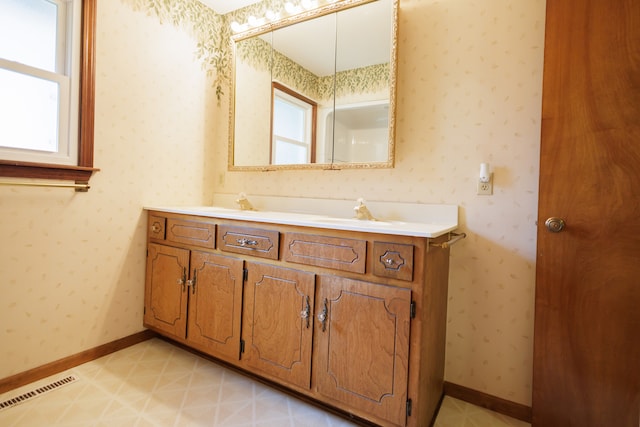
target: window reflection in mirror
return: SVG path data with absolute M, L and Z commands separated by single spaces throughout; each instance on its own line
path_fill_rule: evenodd
M 272 129 L 272 164 L 300 164 L 315 163 L 316 117 L 316 111 L 317 103 L 284 86 L 273 82 Z
M 311 124 L 315 131 L 317 122 L 317 112 L 332 111 L 334 107 L 334 87 L 336 36 L 336 17 L 334 13 L 274 30 L 272 35 L 273 45 L 273 64 L 272 75 L 274 82 L 289 89 L 289 94 L 296 93 L 299 99 L 305 99 L 310 104 L 315 104 L 317 110 L 311 118 Z M 331 145 L 325 147 L 326 135 L 322 130 L 314 139 L 321 144 L 315 144 L 315 149 L 311 151 L 307 161 L 288 163 L 289 164 L 314 163 L 331 163 Z M 332 129 L 328 137 L 332 143 Z M 274 162 L 274 164 L 287 164 L 286 163 Z M 275 109 L 272 113 L 277 116 Z M 274 123 L 278 117 L 274 117 Z

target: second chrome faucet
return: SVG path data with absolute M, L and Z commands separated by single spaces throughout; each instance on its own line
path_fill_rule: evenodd
M 365 204 L 365 202 L 363 198 L 358 198 L 360 199 L 357 199 L 358 204 L 354 208 L 355 213 L 357 218 L 361 220 L 365 220 L 376 221 L 376 219 L 371 213 Z
M 240 193 L 236 202 L 239 206 L 240 210 L 255 210 L 254 208 L 248 199 L 245 193 Z

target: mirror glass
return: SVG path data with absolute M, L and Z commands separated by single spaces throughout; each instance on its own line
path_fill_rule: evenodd
M 359 7 L 342 11 L 336 15 L 337 23 L 337 38 L 341 42 L 337 44 L 336 61 L 335 107 L 332 117 L 334 126 L 332 163 L 359 163 L 386 162 L 389 157 L 389 132 L 390 74 L 389 67 L 391 58 L 392 10 L 390 1 L 376 1 Z
M 264 145 L 265 136 L 270 134 L 271 85 L 272 51 L 272 33 L 236 42 L 235 83 L 235 109 L 243 113 L 235 115 L 234 150 L 234 162 L 236 166 L 246 166 L 266 164 L 270 164 L 269 151 L 260 149 L 260 145 Z
M 229 170 L 260 170 L 306 168 L 344 168 L 393 167 L 395 109 L 395 55 L 397 24 L 397 0 L 357 0 L 343 2 L 349 7 L 333 6 L 305 14 L 299 21 L 291 17 L 282 25 L 271 24 L 248 35 L 234 36 L 234 90 L 231 104 Z
M 296 111 L 308 110 L 314 105 L 312 116 L 302 124 L 303 119 L 296 119 L 293 114 L 283 115 L 281 109 L 275 108 L 282 100 L 274 94 L 271 100 L 272 118 L 273 124 L 279 123 L 286 124 L 286 128 L 295 129 L 304 127 L 305 133 L 301 138 L 287 138 L 285 143 L 276 126 L 272 127 L 271 140 L 273 150 L 287 146 L 289 153 L 299 151 L 301 145 L 313 147 L 313 152 L 305 157 L 284 156 L 279 157 L 291 160 L 289 164 L 330 163 L 333 139 L 332 130 L 327 134 L 324 128 L 320 129 L 317 125 L 318 112 L 333 111 L 334 105 L 334 83 L 336 48 L 336 14 L 333 13 L 278 29 L 272 32 L 274 59 L 272 69 L 272 80 L 288 91 L 289 95 L 298 99 L 297 105 L 289 109 Z M 287 162 L 277 161 L 272 155 L 272 164 L 287 164 Z M 303 138 L 306 141 L 302 144 L 298 141 Z M 281 147 L 273 146 L 279 142 Z M 302 114 L 297 115 L 302 118 Z

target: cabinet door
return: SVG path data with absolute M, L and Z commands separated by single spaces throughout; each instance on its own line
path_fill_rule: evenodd
M 239 259 L 201 252 L 193 251 L 191 255 L 191 269 L 189 305 L 189 318 L 187 334 L 187 339 L 198 346 L 202 350 L 214 356 L 233 361 L 239 360 L 240 350 L 240 330 L 242 305 L 243 261 Z
M 314 387 L 321 394 L 398 425 L 405 425 L 406 415 L 411 294 L 410 290 L 336 277 L 320 276 L 318 283 L 318 293 L 316 304 L 317 321 L 314 355 Z
M 186 331 L 188 293 L 186 289 L 186 284 L 189 265 L 189 250 L 150 243 L 148 247 L 146 271 L 145 302 L 145 308 L 144 321 L 145 325 L 184 339 Z
M 245 354 L 242 356 L 248 366 L 260 371 L 273 379 L 277 379 L 306 389 L 310 388 L 312 338 L 313 322 L 311 316 L 313 312 L 313 301 L 315 285 L 315 274 L 263 264 L 247 262 L 248 277 L 245 287 L 245 303 L 243 327 L 243 335 L 245 342 Z

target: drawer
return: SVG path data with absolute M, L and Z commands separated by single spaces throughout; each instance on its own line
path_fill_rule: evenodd
M 169 218 L 167 221 L 166 240 L 179 243 L 213 249 L 215 248 L 215 224 L 206 222 Z
M 391 278 L 407 281 L 413 281 L 413 269 L 414 247 L 413 245 L 382 242 L 374 241 L 372 254 L 373 258 L 373 273 L 375 276 Z
M 166 222 L 166 218 L 164 217 L 153 215 L 150 214 L 148 218 L 148 234 L 150 238 L 155 239 L 164 240 L 165 238 Z
M 255 256 L 270 259 L 278 259 L 279 249 L 279 231 L 267 230 L 254 228 L 224 225 L 218 226 L 218 248 L 224 251 Z
M 365 273 L 366 257 L 366 241 L 364 240 L 341 238 L 301 233 L 286 233 L 284 239 L 283 258 L 285 261 L 302 264 L 330 268 L 343 271 L 361 273 Z

